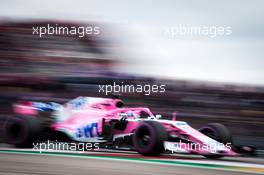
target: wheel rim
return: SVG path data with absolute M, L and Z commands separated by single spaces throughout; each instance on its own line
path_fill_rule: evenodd
M 137 135 L 139 147 L 144 148 L 148 146 L 150 144 L 151 140 L 151 135 L 149 129 L 145 126 L 139 129 Z

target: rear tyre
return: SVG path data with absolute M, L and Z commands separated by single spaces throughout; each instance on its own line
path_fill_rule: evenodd
M 230 131 L 223 125 L 219 123 L 210 123 L 204 126 L 200 129 L 200 132 L 213 139 L 219 142 L 224 144 L 231 143 L 232 143 L 232 137 Z M 222 155 L 213 154 L 211 155 L 203 155 L 206 157 L 211 159 L 215 159 L 223 157 Z
M 167 134 L 165 128 L 159 123 L 155 121 L 146 121 L 142 123 L 137 127 L 133 136 L 133 145 L 136 150 L 139 153 L 143 155 L 150 156 L 156 156 L 164 152 L 164 141 L 168 140 L 167 139 Z
M 29 116 L 15 116 L 17 117 L 12 117 L 5 122 L 3 132 L 5 142 L 9 144 L 13 145 L 19 148 L 27 148 L 32 147 L 32 143 L 37 139 L 37 135 L 38 137 L 41 131 L 39 122 L 37 118 Z

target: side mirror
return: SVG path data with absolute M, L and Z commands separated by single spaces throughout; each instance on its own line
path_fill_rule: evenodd
M 172 120 L 175 121 L 176 121 L 176 114 L 178 113 L 174 112 L 173 112 L 172 116 Z

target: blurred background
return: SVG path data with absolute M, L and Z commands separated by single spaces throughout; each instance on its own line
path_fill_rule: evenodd
M 233 132 L 235 144 L 251 145 L 264 150 L 264 134 L 262 130 L 264 122 L 264 63 L 263 54 L 264 46 L 263 1 L 229 1 L 213 2 L 208 0 L 200 1 L 162 1 L 158 0 L 150 1 L 134 1 L 118 0 L 114 3 L 100 0 L 94 1 L 65 1 L 61 0 L 47 1 L 30 0 L 26 1 L 12 0 L 14 1 L 1 0 L 0 5 L 0 128 L 7 117 L 12 115 L 12 105 L 19 100 L 52 101 L 63 103 L 78 96 L 106 96 L 98 92 L 98 85 L 109 84 L 116 82 L 127 84 L 166 84 L 166 93 L 152 93 L 148 96 L 143 93 L 123 93 L 119 94 L 128 106 L 148 106 L 153 112 L 162 114 L 164 118 L 171 118 L 172 113 L 177 111 L 178 120 L 188 121 L 193 127 L 198 127 L 210 122 L 219 122 L 224 124 Z M 49 35 L 41 37 L 32 34 L 32 26 L 44 26 L 48 24 L 66 26 L 80 26 L 95 25 L 100 27 L 100 35 L 91 35 L 83 37 L 64 35 Z M 203 35 L 168 35 L 167 31 L 180 25 L 189 27 L 202 26 L 229 26 L 233 32 L 229 35 L 221 35 L 214 37 Z

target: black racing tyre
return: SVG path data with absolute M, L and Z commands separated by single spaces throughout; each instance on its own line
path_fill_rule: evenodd
M 133 136 L 133 145 L 136 151 L 141 154 L 143 155 L 150 156 L 156 156 L 164 152 L 164 143 L 167 139 L 167 134 L 165 128 L 159 123 L 155 121 L 145 121 L 140 124 L 136 129 Z
M 13 145 L 19 148 L 27 148 L 32 147 L 32 143 L 36 140 L 39 135 L 41 130 L 40 128 L 40 124 L 38 120 L 38 118 L 30 116 L 16 116 L 10 118 L 5 122 L 3 130 L 3 134 L 5 142 L 9 144 Z
M 199 131 L 209 137 L 221 143 L 226 144 L 232 144 L 232 136 L 230 132 L 223 124 L 217 123 L 210 123 L 202 127 Z M 203 155 L 208 158 L 215 159 L 223 157 L 222 155 L 213 154 L 211 155 Z

